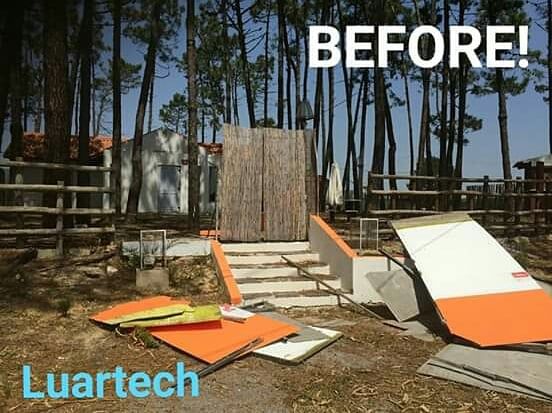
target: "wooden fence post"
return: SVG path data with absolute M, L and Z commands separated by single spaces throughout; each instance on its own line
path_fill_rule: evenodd
M 373 191 L 373 183 L 372 172 L 368 170 L 367 181 L 366 203 L 366 211 L 365 215 L 368 216 L 374 205 L 373 198 L 372 189 Z
M 64 252 L 63 249 L 63 234 L 64 216 L 63 212 L 64 206 L 64 193 L 63 189 L 64 185 L 64 181 L 57 181 L 58 188 L 56 204 L 57 213 L 56 228 L 56 253 L 58 256 L 62 256 Z
M 14 206 L 23 206 L 24 204 L 23 191 L 14 191 Z M 21 167 L 15 167 L 15 178 L 14 183 L 17 185 L 23 185 L 23 175 Z M 24 229 L 23 215 L 18 213 L 16 216 L 16 229 Z M 24 248 L 24 238 L 20 235 L 16 235 L 16 248 Z M 23 157 L 17 157 L 15 161 L 23 161 Z
M 551 217 L 552 211 L 552 180 L 548 177 L 546 177 L 545 186 L 545 199 L 544 203 L 545 209 L 545 214 L 544 212 L 545 219 L 546 229 L 548 229 L 548 227 L 552 221 L 552 215 Z
M 545 204 L 547 200 L 544 198 L 540 199 L 541 194 L 544 194 L 546 189 L 544 180 L 545 178 L 545 173 L 544 162 L 536 162 L 536 179 L 538 180 L 536 183 L 536 189 L 535 210 L 534 217 L 535 235 L 538 235 L 539 231 L 539 224 L 540 218 L 538 210 L 543 209 Z
M 489 176 L 485 175 L 483 179 L 482 199 L 483 203 L 483 209 L 486 211 L 484 212 L 482 221 L 484 226 L 488 224 L 488 213 L 489 207 L 488 203 L 489 185 Z

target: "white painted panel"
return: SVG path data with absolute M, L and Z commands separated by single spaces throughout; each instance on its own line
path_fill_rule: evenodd
M 324 339 L 297 342 L 289 341 L 291 340 L 277 342 L 261 348 L 254 351 L 255 354 L 292 363 L 296 363 L 301 361 L 330 344 L 341 336 L 342 336 L 342 332 L 316 327 L 310 327 L 309 327 L 322 333 L 328 337 Z
M 458 297 L 539 289 L 539 285 L 529 276 L 515 276 L 516 273 L 526 272 L 505 249 L 487 231 L 474 221 L 459 222 L 415 227 L 396 230 L 400 238 L 421 274 L 425 284 L 434 299 Z

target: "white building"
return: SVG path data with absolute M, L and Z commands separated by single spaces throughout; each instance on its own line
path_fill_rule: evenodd
M 187 139 L 183 136 L 162 127 L 143 135 L 142 158 L 143 174 L 138 213 L 187 213 L 188 195 L 188 170 Z M 218 176 L 217 172 L 222 152 L 222 144 L 199 144 L 200 188 L 200 209 L 202 213 L 208 213 L 214 210 Z M 125 212 L 132 172 L 132 140 L 126 140 L 122 143 L 121 186 L 122 208 Z M 110 137 L 103 136 L 91 139 L 90 164 L 111 166 L 112 153 Z M 44 135 L 28 133 L 24 137 L 24 161 L 43 162 L 45 157 Z M 43 169 L 23 168 L 23 183 L 43 183 Z M 94 208 L 110 208 L 109 195 L 91 194 L 90 206 Z M 109 186 L 109 173 L 90 173 L 90 185 L 99 186 Z M 24 206 L 42 206 L 42 194 L 35 192 L 24 193 Z M 71 148 L 72 159 L 76 161 L 77 140 L 73 138 Z M 8 169 L 4 180 L 8 181 Z M 72 178 L 76 184 L 76 172 Z M 74 198 L 74 205 L 76 205 L 76 195 Z
M 188 209 L 188 168 L 187 139 L 183 136 L 162 127 L 144 135 L 142 149 L 142 165 L 143 173 L 138 210 L 139 213 L 181 213 L 186 214 Z M 222 144 L 200 144 L 198 161 L 200 168 L 200 209 L 202 213 L 213 211 L 217 186 L 217 173 L 222 152 Z M 123 213 L 126 208 L 132 173 L 132 152 L 133 140 L 128 140 L 122 143 L 121 177 L 121 192 Z M 104 150 L 104 166 L 111 166 L 112 150 Z

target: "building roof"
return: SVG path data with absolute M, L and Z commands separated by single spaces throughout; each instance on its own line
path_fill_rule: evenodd
M 199 143 L 199 145 L 205 148 L 208 154 L 212 154 L 214 155 L 218 154 L 222 154 L 223 150 L 223 144 L 221 143 Z
M 46 159 L 46 152 L 47 150 L 45 133 L 26 132 L 23 136 L 23 157 L 25 161 L 41 161 Z M 92 159 L 97 158 L 106 150 L 112 148 L 112 138 L 108 136 L 100 135 L 94 137 L 90 137 L 89 152 L 89 157 Z M 70 160 L 77 160 L 78 156 L 78 136 L 72 136 L 70 142 Z M 4 157 L 9 158 L 10 156 L 10 144 L 4 153 Z
M 544 162 L 545 167 L 549 167 L 552 166 L 552 154 L 547 154 L 535 157 L 524 160 L 518 161 L 518 162 L 514 164 L 514 167 L 519 169 L 523 169 L 530 166 L 532 167 L 536 166 L 537 161 L 538 162 Z

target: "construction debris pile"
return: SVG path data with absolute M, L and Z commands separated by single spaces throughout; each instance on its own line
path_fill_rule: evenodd
M 328 329 L 307 326 L 274 311 L 272 307 L 254 306 L 250 311 L 230 305 L 208 305 L 192 307 L 187 300 L 177 300 L 167 296 L 159 296 L 117 305 L 90 317 L 92 321 L 114 328 L 126 329 L 139 327 L 146 328 L 153 337 L 209 365 L 198 373 L 200 377 L 240 357 L 252 352 L 256 355 L 287 364 L 298 364 L 341 337 L 342 333 Z
M 439 335 L 448 344 L 418 369 L 418 373 L 495 391 L 526 396 L 552 402 L 552 298 L 492 236 L 466 214 L 451 213 L 442 215 L 393 221 L 392 225 L 405 250 L 405 257 L 395 257 L 381 250 L 394 264 L 389 272 L 369 272 L 366 277 L 396 320 L 384 319 L 383 323 L 401 330 L 400 334 L 431 342 Z M 197 373 L 201 377 L 249 353 L 285 364 L 298 364 L 337 340 L 344 334 L 338 331 L 306 325 L 275 311 L 273 306 L 263 302 L 243 307 L 216 304 L 192 306 L 188 301 L 160 296 L 122 304 L 92 316 L 91 320 L 109 327 L 122 329 L 145 328 L 151 336 L 209 365 Z M 352 301 L 356 310 L 360 308 L 372 316 L 375 310 Z
M 488 232 L 466 214 L 452 213 L 443 215 L 408 219 L 391 222 L 407 254 L 404 263 L 393 259 L 400 269 L 388 272 L 367 274 L 369 280 L 396 319 L 384 323 L 402 329 L 403 333 L 425 340 L 432 340 L 432 334 L 440 335 L 449 344 L 419 368 L 418 373 L 450 380 L 499 392 L 523 395 L 552 402 L 552 298 Z

